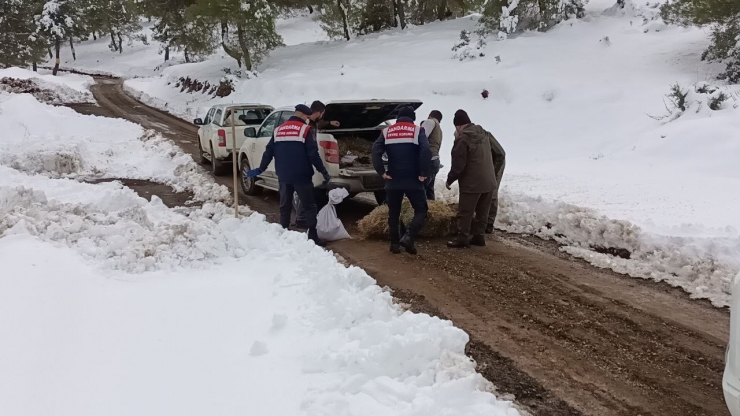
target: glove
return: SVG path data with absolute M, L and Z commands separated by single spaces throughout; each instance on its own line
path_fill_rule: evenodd
M 324 180 L 323 184 L 325 185 L 328 184 L 331 179 L 330 174 L 329 176 L 328 172 L 325 172 L 321 175 L 323 175 Z
M 246 177 L 249 178 L 253 178 L 258 176 L 264 172 L 261 169 L 257 168 L 258 169 L 253 169 L 247 172 Z

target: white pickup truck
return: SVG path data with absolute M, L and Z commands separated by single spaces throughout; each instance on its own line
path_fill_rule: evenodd
M 336 188 L 345 188 L 351 197 L 364 192 L 373 192 L 378 202 L 383 201 L 385 197 L 385 182 L 373 168 L 371 158 L 372 145 L 390 120 L 394 120 L 399 109 L 405 106 L 411 106 L 416 109 L 423 104 L 420 100 L 368 100 L 364 101 L 336 101 L 327 103 L 324 120 L 340 122 L 340 127 L 317 131 L 317 140 L 319 147 L 319 153 L 331 178 L 328 186 L 323 186 L 323 176 L 316 171 L 312 180 L 320 196 L 325 196 L 328 190 Z M 273 161 L 265 172 L 257 178 L 247 178 L 246 174 L 250 169 L 259 167 L 264 152 L 273 134 L 274 129 L 288 120 L 294 113 L 294 107 L 285 107 L 272 112 L 259 127 L 248 127 L 243 130 L 246 139 L 240 149 L 238 157 L 242 191 L 248 195 L 255 195 L 261 192 L 264 188 L 277 191 L 279 186 Z
M 275 108 L 261 104 L 222 104 L 211 107 L 207 113 L 205 120 L 198 118 L 193 121 L 198 127 L 200 163 L 204 165 L 211 162 L 212 172 L 216 176 L 225 174 L 232 161 L 232 142 L 231 109 L 235 109 L 236 145 L 237 149 L 241 147 L 245 139 L 243 132 L 245 127 L 258 127 Z

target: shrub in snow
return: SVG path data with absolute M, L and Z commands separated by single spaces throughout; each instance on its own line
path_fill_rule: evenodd
M 711 85 L 705 82 L 700 82 L 695 84 L 693 89 L 684 90 L 678 83 L 672 85 L 669 94 L 666 95 L 664 102 L 667 114 L 660 116 L 649 116 L 652 118 L 658 120 L 668 119 L 668 121 L 675 120 L 690 108 L 696 108 L 695 113 L 701 113 L 705 107 L 712 111 L 717 111 L 722 109 L 724 103 L 732 97 L 737 99 L 734 93 L 726 87 L 719 87 Z
M 482 50 L 486 45 L 485 37 L 479 34 L 475 49 L 470 46 L 471 38 L 471 32 L 463 29 L 460 34 L 460 40 L 451 48 L 454 53 L 453 58 L 462 61 L 475 59 L 478 57 L 483 57 L 486 55 Z
M 673 106 L 681 111 L 686 111 L 687 107 L 687 97 L 689 93 L 688 91 L 683 91 L 680 85 L 677 83 L 671 86 L 671 90 L 667 97 L 673 105 Z
M 572 18 L 582 18 L 585 14 L 584 2 L 580 0 L 487 0 L 484 6 L 483 16 L 479 23 L 486 33 L 493 33 L 499 31 L 505 34 L 511 34 L 519 31 L 530 30 L 546 31 L 564 20 Z

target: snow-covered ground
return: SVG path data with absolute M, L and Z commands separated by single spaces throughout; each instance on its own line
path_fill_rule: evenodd
M 281 22 L 289 46 L 277 50 L 263 63 L 256 78 L 238 80 L 235 93 L 220 100 L 201 93 L 182 93 L 175 86 L 181 76 L 216 84 L 227 73 L 237 70 L 235 63 L 221 54 L 201 63 L 170 66 L 154 77 L 146 71 L 136 72 L 140 60 L 132 54 L 133 67 L 125 70 L 116 65 L 102 65 L 102 70 L 145 77 L 127 80 L 126 86 L 143 100 L 187 119 L 202 115 L 213 103 L 242 101 L 284 105 L 321 100 L 384 98 L 422 99 L 421 116 L 436 108 L 444 113 L 443 163 L 448 165 L 453 133 L 452 115 L 459 107 L 467 110 L 473 120 L 495 133 L 507 152 L 507 168 L 503 183 L 503 208 L 497 227 L 516 232 L 527 232 L 554 238 L 572 247 L 566 250 L 597 264 L 639 277 L 670 281 L 697 297 L 711 299 L 715 305 L 728 305 L 731 279 L 740 268 L 740 216 L 735 214 L 740 203 L 740 171 L 735 164 L 740 153 L 740 86 L 717 85 L 729 98 L 717 112 L 707 108 L 710 95 L 696 92 L 695 84 L 712 81 L 720 67 L 701 62 L 700 55 L 709 43 L 706 30 L 665 26 L 658 16 L 658 2 L 615 8 L 611 0 L 590 1 L 586 19 L 565 22 L 548 33 L 528 33 L 500 42 L 489 39 L 484 56 L 471 61 L 453 59 L 452 45 L 456 43 L 461 30 L 475 30 L 475 17 L 429 24 L 422 27 L 367 36 L 349 41 L 326 42 L 318 35 L 316 22 L 300 17 Z M 689 109 L 679 118 L 666 117 L 665 95 L 676 81 L 689 92 Z M 624 248 L 633 253 L 629 261 L 582 250 L 594 246 Z M 89 45 L 80 45 L 78 55 L 100 56 L 98 51 Z M 156 56 L 156 47 L 149 47 L 148 57 Z M 484 88 L 490 92 L 488 100 L 480 97 Z M 85 67 L 81 57 L 75 65 Z M 454 190 L 445 197 L 455 199 Z
M 51 102 L 59 104 L 64 103 L 91 103 L 95 100 L 89 90 L 89 86 L 94 82 L 93 78 L 89 76 L 66 73 L 60 73 L 56 76 L 51 75 L 51 71 L 41 69 L 37 72 L 25 69 L 14 67 L 0 69 L 0 80 L 6 78 L 10 78 L 18 80 L 28 80 L 32 82 L 33 86 L 41 90 L 35 94 Z M 14 93 L 18 93 L 23 91 L 16 91 L 17 87 L 10 83 L 0 82 L 0 91 L 4 91 Z
M 0 95 L 0 172 L 0 410 L 7 415 L 327 415 L 520 415 L 510 402 L 498 399 L 463 351 L 469 336 L 448 321 L 400 310 L 362 269 L 342 266 L 331 253 L 312 245 L 303 234 L 285 231 L 256 213 L 236 220 L 231 209 L 217 200 L 221 188 L 200 170 L 190 171 L 191 161 L 172 144 L 122 120 L 79 115 L 66 108 L 42 104 L 29 95 Z M 155 196 L 150 203 L 119 183 L 90 184 L 78 181 L 88 177 L 149 178 L 206 196 L 202 207 L 169 209 Z

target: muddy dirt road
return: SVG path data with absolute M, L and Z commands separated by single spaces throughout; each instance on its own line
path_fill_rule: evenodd
M 450 319 L 470 334 L 469 354 L 478 362 L 479 370 L 503 392 L 515 395 L 517 401 L 537 415 L 607 415 L 611 416 L 662 415 L 729 415 L 723 401 L 721 383 L 725 345 L 728 338 L 729 313 L 701 301 L 692 301 L 681 290 L 600 270 L 561 254 L 553 244 L 534 239 L 512 235 L 501 235 L 487 247 L 461 251 L 448 250 L 442 241 L 421 242 L 419 257 L 390 255 L 384 242 L 352 240 L 334 243 L 329 247 L 353 264 L 364 268 L 382 285 L 390 286 L 400 301 L 411 305 L 412 309 Z M 197 151 L 196 129 L 193 125 L 139 103 L 125 94 L 118 80 L 100 79 L 92 90 L 101 107 L 79 106 L 78 111 L 125 118 L 162 133 L 195 155 Z M 277 212 L 277 195 L 267 192 L 258 198 L 241 196 L 241 201 L 275 221 Z M 349 201 L 339 210 L 346 225 L 365 215 L 374 207 L 361 201 Z M 219 183 L 230 186 L 232 178 L 216 178 Z

